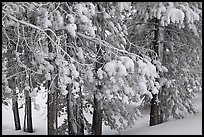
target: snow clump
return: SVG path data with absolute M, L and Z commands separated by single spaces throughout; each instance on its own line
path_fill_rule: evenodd
M 121 61 L 114 60 L 112 61 L 111 61 L 105 64 L 104 67 L 105 70 L 110 77 L 113 76 L 117 75 L 116 74 L 120 76 L 127 76 L 127 73 L 126 68 L 122 63 Z
M 123 64 L 126 68 L 126 69 L 130 71 L 130 73 L 134 73 L 134 63 L 132 59 L 128 57 L 124 56 L 120 56 L 119 59 Z

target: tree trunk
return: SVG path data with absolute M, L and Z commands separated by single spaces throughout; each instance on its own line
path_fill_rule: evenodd
M 32 121 L 32 114 L 31 101 L 31 97 L 29 95 L 29 91 L 25 90 L 25 109 L 24 124 L 24 131 L 27 132 L 32 133 L 33 132 Z
M 48 91 L 47 108 L 47 122 L 48 122 L 47 124 L 48 128 L 47 126 L 48 135 L 57 135 L 58 133 L 57 128 L 58 130 L 58 121 L 57 117 L 58 105 L 58 83 L 58 67 L 55 62 L 57 52 L 56 54 L 56 48 L 57 48 L 55 44 L 51 41 L 55 41 L 56 39 L 54 35 L 50 30 L 46 31 L 46 32 L 49 37 L 47 38 L 48 46 L 48 54 L 53 54 L 56 56 L 53 58 L 48 58 L 49 63 L 53 66 L 54 70 L 50 72 L 51 78 L 52 79 L 48 80 Z M 52 27 L 50 28 L 54 33 L 56 32 L 52 25 Z M 53 18 L 51 15 L 51 20 L 52 22 Z
M 48 115 L 48 135 L 57 135 L 57 100 L 56 102 L 57 97 L 57 93 L 56 92 L 54 93 L 48 93 L 48 98 L 47 105 L 48 109 L 47 107 L 48 111 L 47 109 Z
M 19 115 L 18 102 L 17 101 L 16 90 L 13 90 L 12 104 L 13 116 L 14 116 L 15 130 L 21 130 L 20 119 Z
M 50 64 L 54 67 L 54 70 L 50 73 L 51 77 L 51 80 L 48 81 L 48 90 L 49 88 L 48 95 L 47 105 L 48 119 L 48 125 L 47 123 L 48 129 L 48 135 L 57 135 L 57 117 L 57 105 L 58 91 L 56 87 L 58 87 L 57 84 L 57 80 L 58 68 L 56 64 L 55 63 L 55 58 L 53 59 L 49 59 Z M 54 46 L 51 40 L 48 37 L 48 49 L 49 53 L 54 53 Z M 47 33 L 54 42 L 54 36 L 51 31 L 47 31 Z
M 102 92 L 101 91 L 103 85 L 95 85 L 96 87 L 96 91 L 94 93 L 94 109 L 93 113 L 92 128 L 92 134 L 95 135 L 102 135 L 102 100 L 96 97 L 98 92 Z M 96 79 L 100 84 L 100 80 L 96 74 L 97 74 L 98 69 L 102 67 L 104 62 L 103 51 L 104 48 L 99 45 L 96 45 L 96 51 L 98 54 L 97 56 L 98 60 L 95 65 L 95 74 Z M 95 26 L 101 27 L 99 28 L 103 31 L 99 31 L 99 29 L 97 29 L 97 34 L 100 39 L 105 40 L 105 31 L 104 16 L 102 12 L 102 14 L 98 14 L 97 18 L 96 18 L 95 22 L 97 25 Z M 97 5 L 98 11 L 103 11 L 102 3 L 99 2 Z
M 58 90 L 52 85 L 51 84 L 51 83 L 55 85 L 55 87 L 57 83 L 56 79 L 57 81 L 56 77 L 55 80 L 52 74 L 51 78 L 53 80 L 48 81 L 48 86 L 50 90 L 48 92 L 47 107 L 47 111 L 48 121 L 47 119 L 48 125 L 47 123 L 48 127 L 48 135 L 56 135 L 58 134 L 57 130 L 58 126 L 57 113 L 58 100 L 57 102 L 58 96 Z
M 68 127 L 68 131 L 69 135 L 84 135 L 84 123 L 83 108 L 82 101 L 81 84 L 80 87 L 79 96 L 78 98 L 74 98 L 72 94 L 72 84 L 69 84 L 66 89 L 67 89 L 68 92 L 67 97 L 67 111 Z
M 82 98 L 81 90 L 81 86 L 80 88 L 79 95 L 80 97 L 76 99 L 76 110 L 75 114 L 76 112 L 77 127 L 77 135 L 84 135 L 84 120 L 83 109 L 82 100 L 81 96 Z
M 96 87 L 96 89 L 94 93 L 94 107 L 92 125 L 92 134 L 95 135 L 101 135 L 102 133 L 102 103 L 101 99 L 100 99 L 96 97 L 98 92 L 101 92 L 102 86 L 103 85 L 95 85 Z M 104 62 L 102 54 L 102 48 L 98 45 L 97 44 L 97 49 L 99 60 L 98 60 L 99 62 L 96 62 L 96 65 L 95 74 L 97 74 L 97 70 L 101 67 L 102 67 L 102 64 Z M 100 81 L 96 75 L 97 82 L 98 81 L 100 84 L 99 80 Z M 100 61 L 101 63 L 99 63 Z
M 31 98 L 29 95 L 29 93 L 31 89 L 25 89 L 24 87 L 25 101 L 25 109 L 24 130 L 26 132 L 32 133 L 33 131 L 32 121 L 32 117 Z M 29 56 L 32 54 L 28 47 L 26 45 L 24 48 L 24 61 L 27 67 L 29 68 L 31 67 L 31 63 L 30 63 L 32 59 L 32 56 Z M 25 83 L 26 86 L 30 86 L 31 88 L 30 84 L 31 85 L 30 81 L 31 73 L 29 70 L 26 70 Z
M 93 120 L 92 129 L 92 134 L 95 135 L 102 135 L 102 113 L 101 104 L 102 104 L 101 100 L 99 100 L 97 99 L 95 93 L 94 95 L 94 107 L 93 118 L 92 122 Z
M 48 135 L 56 135 L 58 134 L 57 130 L 58 126 L 57 114 L 58 100 L 57 102 L 58 98 L 58 90 L 54 87 L 57 87 L 57 77 L 55 77 L 55 74 L 57 74 L 57 68 L 55 68 L 53 73 L 51 75 L 51 79 L 52 80 L 48 81 L 48 87 L 50 90 L 48 92 L 47 107 L 48 119 L 47 123 L 48 121 Z M 53 61 L 51 64 L 55 67 L 57 66 L 53 65 Z
M 76 120 L 74 116 L 74 109 L 76 109 L 74 106 L 75 103 L 73 102 L 71 86 L 70 83 L 67 88 L 68 92 L 67 97 L 67 110 L 68 126 L 68 131 L 69 135 L 77 135 L 77 129 Z
M 160 20 L 159 20 L 155 18 L 153 20 L 155 24 L 155 35 L 153 45 L 153 50 L 157 53 L 158 57 L 158 59 L 162 64 L 163 52 L 163 46 L 164 34 L 164 30 L 160 23 Z M 160 123 L 160 105 L 158 99 L 158 95 L 160 94 L 153 94 L 152 93 L 153 97 L 151 100 L 150 120 L 150 126 L 152 126 Z M 161 89 L 160 92 L 162 92 Z
M 157 98 L 158 94 L 152 94 L 153 98 L 152 97 L 151 102 L 150 117 L 150 126 L 152 126 L 160 123 L 159 107 L 158 103 L 158 99 Z

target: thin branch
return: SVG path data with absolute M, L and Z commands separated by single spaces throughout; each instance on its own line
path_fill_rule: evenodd
M 142 59 L 143 58 L 138 55 L 133 53 L 127 52 L 129 51 L 119 49 L 113 46 L 107 42 L 99 39 L 97 38 L 93 38 L 85 35 L 78 32 L 77 31 L 77 35 L 84 38 L 89 40 L 95 43 L 103 45 L 103 46 L 111 48 L 119 52 L 125 53 L 130 55 L 134 55 Z
M 5 78 L 7 79 L 7 80 L 12 78 L 13 77 L 14 77 L 20 74 L 25 72 L 26 70 L 19 72 Z
M 34 28 L 43 32 L 56 46 L 62 50 L 60 51 L 62 51 L 70 58 L 71 58 L 69 54 L 64 51 L 59 45 L 60 44 L 58 44 L 54 41 L 53 40 L 49 35 L 47 35 L 46 31 L 48 31 L 48 30 L 52 32 L 56 38 L 57 38 L 56 34 L 50 29 L 49 28 L 44 30 L 32 24 L 28 23 L 24 21 L 19 20 L 12 16 L 8 14 L 7 15 L 8 17 L 14 20 L 15 20 L 15 21 L 20 23 Z M 83 64 L 82 64 L 76 61 L 78 63 L 82 65 L 85 65 Z
M 119 49 L 113 46 L 107 42 L 103 40 L 101 40 L 97 38 L 93 38 L 85 35 L 81 33 L 77 32 L 77 35 L 84 38 L 89 40 L 95 43 L 103 45 L 103 46 L 111 48 L 117 51 L 122 53 L 131 54 L 136 56 L 140 58 L 143 58 L 138 55 L 133 53 L 127 52 L 129 51 Z M 34 28 L 43 32 L 57 47 L 61 49 L 61 51 L 62 51 L 70 58 L 71 58 L 69 54 L 64 51 L 59 45 L 60 44 L 58 44 L 54 41 L 53 40 L 45 31 L 45 30 L 47 31 L 48 30 L 52 32 L 55 36 L 57 38 L 56 34 L 50 29 L 46 29 L 44 30 L 32 24 L 28 23 L 24 21 L 19 20 L 12 16 L 8 14 L 7 15 L 8 17 L 20 23 Z M 78 63 L 82 65 L 85 65 L 83 64 L 82 64 L 79 62 L 75 60 Z

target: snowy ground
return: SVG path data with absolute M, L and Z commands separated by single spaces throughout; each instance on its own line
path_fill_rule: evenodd
M 199 113 L 196 115 L 189 115 L 183 119 L 175 120 L 176 119 L 171 119 L 170 121 L 157 125 L 150 127 L 149 126 L 149 109 L 143 110 L 142 113 L 145 116 L 136 122 L 135 126 L 121 133 L 123 135 L 202 135 L 202 93 L 200 92 L 201 93 L 196 93 L 196 95 L 194 99 L 193 98 L 194 106 L 198 109 Z M 13 119 L 12 110 L 10 107 L 6 107 L 2 106 L 2 134 L 5 135 L 45 135 L 47 134 L 46 125 L 46 112 L 42 109 L 39 111 L 34 110 L 33 113 L 33 121 L 34 133 L 26 133 L 22 131 L 24 130 L 16 131 L 14 130 L 14 126 Z M 117 131 L 112 130 L 108 127 L 107 126 L 103 126 L 103 134 L 106 135 L 114 135 L 118 134 Z M 23 109 L 20 109 L 20 112 L 21 124 L 23 128 L 23 118 L 24 114 Z M 43 98 L 43 95 L 38 98 L 41 99 Z

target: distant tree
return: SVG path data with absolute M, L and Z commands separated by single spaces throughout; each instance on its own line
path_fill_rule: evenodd
M 161 114 L 160 122 L 166 121 L 171 114 L 175 118 L 180 118 L 184 117 L 186 113 L 195 113 L 196 112 L 192 105 L 190 100 L 193 94 L 189 94 L 184 85 L 183 86 L 184 82 L 181 82 L 185 79 L 184 74 L 188 80 L 194 78 L 186 75 L 186 71 L 185 73 L 182 68 L 188 64 L 190 65 L 191 63 L 187 61 L 180 62 L 181 64 L 176 63 L 172 60 L 181 58 L 181 57 L 180 46 L 176 47 L 178 44 L 182 45 L 188 41 L 189 39 L 182 41 L 180 40 L 187 36 L 183 34 L 184 30 L 188 30 L 188 32 L 193 32 L 195 37 L 199 35 L 195 26 L 196 21 L 198 21 L 201 14 L 201 10 L 200 3 L 188 2 L 177 2 L 173 3 L 163 2 L 158 3 L 154 2 L 147 3 L 135 3 L 136 10 L 138 9 L 135 15 L 138 15 L 129 20 L 129 22 L 133 21 L 129 28 L 130 30 L 129 36 L 130 40 L 136 45 L 151 49 L 151 45 L 154 45 L 155 41 L 154 36 L 155 33 L 153 33 L 155 29 L 157 30 L 163 28 L 163 34 L 158 36 L 163 36 L 163 41 L 158 41 L 164 46 L 161 46 L 160 51 L 161 57 L 157 51 L 157 57 L 162 58 L 159 62 L 169 70 L 165 73 L 160 73 L 160 77 L 159 81 L 161 86 L 158 98 L 160 102 L 160 109 L 156 112 Z M 184 56 L 182 58 L 194 58 L 194 54 L 185 54 L 183 51 Z M 145 52 L 141 50 L 138 52 L 156 56 L 150 52 Z M 152 22 L 152 18 L 157 18 L 158 22 Z M 159 24 L 161 25 L 158 29 L 152 26 L 158 25 Z M 192 45 L 185 44 L 187 49 Z M 138 33 L 132 35 L 136 30 Z M 136 24 L 135 28 L 132 24 Z M 180 80 L 180 75 L 183 75 Z M 172 46 L 173 42 L 175 46 Z M 178 39 L 173 39 L 176 37 Z M 160 110 L 162 112 L 157 112 Z M 174 26 L 174 29 L 171 27 Z M 176 93 L 180 92 L 180 94 Z M 196 65 L 199 66 L 200 64 Z
M 15 129 L 17 130 L 21 130 L 21 126 L 20 121 L 19 111 L 18 106 L 19 108 L 18 101 L 18 95 L 16 86 L 17 84 L 17 78 L 16 76 L 12 76 L 14 75 L 18 72 L 17 69 L 17 64 L 15 60 L 15 43 L 11 41 L 8 41 L 9 38 L 12 39 L 16 36 L 13 36 L 12 33 L 12 29 L 8 29 L 3 31 L 3 36 L 2 38 L 4 42 L 3 41 L 3 46 L 5 43 L 5 46 L 2 47 L 2 53 L 3 51 L 2 57 L 3 61 L 2 59 L 2 91 L 3 99 L 2 97 L 3 104 L 8 105 L 7 99 L 12 99 L 12 107 L 14 119 Z M 5 38 L 7 37 L 3 37 L 7 35 L 9 37 Z M 8 45 L 10 46 L 6 46 L 6 45 Z M 11 78 L 8 78 L 9 77 Z

